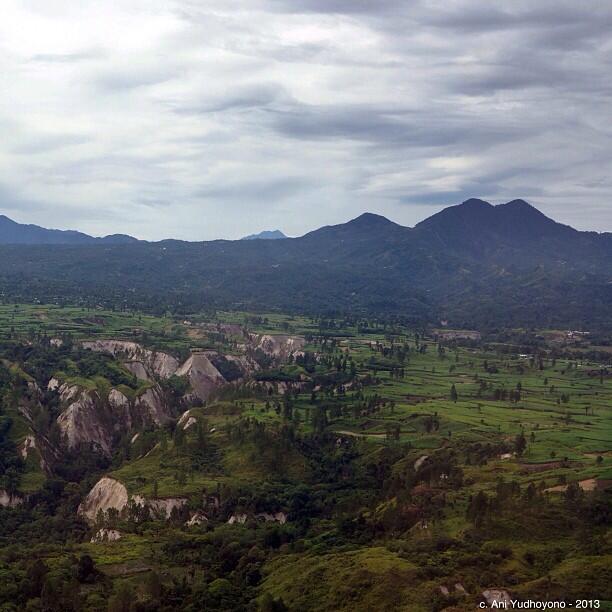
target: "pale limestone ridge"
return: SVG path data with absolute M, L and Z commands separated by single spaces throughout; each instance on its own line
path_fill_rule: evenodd
M 164 352 L 147 349 L 135 342 L 118 340 L 95 340 L 93 341 L 84 341 L 82 344 L 83 348 L 98 352 L 109 354 L 118 359 L 127 362 L 136 362 L 141 364 L 144 370 L 137 370 L 142 374 L 146 374 L 158 378 L 168 378 L 174 374 L 180 365 L 175 357 Z
M 205 352 L 197 352 L 192 354 L 182 366 L 175 372 L 179 376 L 186 376 L 188 379 L 195 395 L 201 399 L 206 400 L 214 390 L 227 382 L 210 360 L 208 356 Z
M 87 495 L 78 508 L 78 514 L 83 517 L 90 523 L 95 523 L 100 512 L 106 513 L 111 509 L 115 509 L 120 516 L 125 514 L 130 502 L 138 506 L 147 507 L 155 518 L 169 519 L 174 511 L 181 511 L 188 501 L 186 498 L 159 498 L 151 499 L 136 495 L 130 498 L 125 485 L 113 478 L 107 476 L 100 479 Z
M 118 389 L 112 389 L 106 398 L 101 397 L 97 390 L 87 390 L 74 385 L 65 384 L 59 387 L 60 400 L 66 407 L 56 419 L 68 447 L 74 448 L 83 443 L 92 443 L 106 455 L 112 452 L 113 442 L 117 435 L 141 427 L 152 424 L 159 426 L 168 422 L 172 417 L 163 393 L 159 385 L 154 385 L 132 401 Z
M 252 333 L 250 336 L 251 345 L 253 349 L 260 350 L 266 354 L 276 357 L 285 358 L 294 355 L 303 354 L 303 350 L 305 343 L 304 337 L 285 335 L 257 334 Z
M 94 522 L 99 511 L 107 512 L 111 508 L 116 510 L 120 513 L 127 506 L 128 500 L 128 495 L 126 487 L 120 482 L 114 479 L 107 477 L 103 477 L 94 486 L 80 505 L 77 513 L 90 522 Z

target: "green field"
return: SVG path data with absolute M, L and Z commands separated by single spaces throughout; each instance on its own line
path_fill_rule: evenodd
M 190 409 L 196 425 L 184 432 L 174 423 L 118 433 L 112 457 L 58 450 L 56 465 L 43 469 L 35 452 L 20 467 L 19 493 L 29 499 L 21 508 L 1 510 L 0 610 L 13 610 L 17 599 L 34 610 L 41 605 L 10 585 L 32 583 L 33 558 L 44 562 L 48 577 L 40 596 L 64 609 L 107 610 L 107 600 L 128 597 L 146 609 L 277 610 L 474 610 L 485 588 L 503 588 L 520 598 L 600 599 L 605 610 L 612 600 L 609 486 L 612 480 L 612 380 L 607 363 L 594 359 L 591 347 L 560 345 L 557 333 L 533 332 L 534 346 L 526 353 L 519 341 L 479 340 L 438 342 L 436 330 L 409 329 L 393 322 L 295 317 L 278 313 L 212 312 L 179 317 L 52 306 L 1 305 L 0 343 L 5 371 L 1 418 L 8 422 L 6 459 L 18 452 L 27 436 L 40 433 L 64 408 L 48 393 L 35 403 L 30 389 L 52 375 L 104 399 L 113 385 L 132 401 L 156 382 L 135 381 L 120 362 L 78 349 L 80 339 L 130 339 L 148 348 L 167 351 L 182 361 L 194 347 L 241 356 L 250 333 L 304 337 L 304 352 L 281 360 L 252 353 L 262 364 L 252 377 L 220 388 Z M 185 507 L 167 521 L 126 513 L 91 527 L 78 518 L 76 508 L 95 482 L 105 474 L 124 484 L 129 494 L 158 500 L 185 499 Z M 88 542 L 100 525 L 123 534 L 118 542 Z M 83 555 L 91 556 L 97 572 L 86 579 L 76 578 Z M 77 584 L 69 592 L 52 591 L 54 580 Z M 186 520 L 198 511 L 209 520 L 188 528 Z M 287 523 L 267 522 L 258 517 L 281 512 Z M 63 349 L 48 346 L 50 337 L 71 340 Z M 176 418 L 188 406 L 174 398 Z M 235 516 L 245 516 L 243 523 L 227 524 Z M 522 342 L 528 333 L 520 330 L 513 332 Z

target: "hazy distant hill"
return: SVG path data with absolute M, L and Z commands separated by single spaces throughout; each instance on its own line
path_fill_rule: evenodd
M 520 199 L 496 207 L 478 199 L 448 208 L 412 228 L 400 226 L 381 216 L 367 213 L 345 224 L 323 227 L 296 239 L 219 241 L 193 243 L 171 240 L 154 243 L 60 245 L 0 246 L 0 291 L 12 299 L 51 301 L 81 301 L 118 307 L 126 305 L 163 312 L 167 308 L 186 311 L 204 306 L 262 310 L 281 308 L 289 311 L 374 313 L 434 321 L 445 318 L 453 325 L 496 326 L 500 325 L 612 327 L 612 235 L 578 231 L 553 221 Z
M 284 233 L 277 229 L 278 230 L 266 230 L 259 233 L 245 236 L 240 240 L 255 240 L 259 239 L 272 240 L 284 239 L 288 237 Z
M 96 238 L 77 231 L 48 229 L 35 225 L 17 223 L 4 215 L 0 215 L 0 244 L 93 244 L 97 243 L 112 244 L 121 244 L 134 242 L 138 240 L 128 235 L 119 234 L 111 235 L 101 238 Z

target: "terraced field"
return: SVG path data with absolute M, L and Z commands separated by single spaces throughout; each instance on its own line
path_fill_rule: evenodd
M 610 488 L 612 481 L 612 379 L 607 362 L 589 359 L 590 349 L 539 340 L 528 353 L 511 344 L 481 339 L 440 341 L 435 330 L 416 330 L 389 323 L 230 312 L 202 313 L 186 317 L 156 317 L 99 310 L 20 305 L 0 307 L 3 383 L 2 423 L 8 424 L 4 459 L 20 453 L 17 507 L 1 509 L 0 600 L 7 603 L 12 584 L 30 584 L 35 559 L 49 585 L 68 580 L 71 594 L 53 590 L 60 609 L 107 610 L 106 600 L 130 599 L 153 611 L 180 606 L 187 610 L 474 610 L 490 588 L 521 598 L 599 598 L 601 609 L 611 609 Z M 177 369 L 186 375 L 158 375 L 147 369 L 148 380 L 140 380 L 128 368 L 135 357 L 82 350 L 81 340 L 119 340 L 137 343 L 143 371 L 161 355 L 166 363 L 188 363 L 190 351 L 199 356 L 202 370 Z M 67 447 L 53 422 L 84 408 L 95 423 L 92 442 L 105 426 L 110 453 L 90 446 Z M 112 427 L 120 406 L 108 407 L 112 391 L 137 416 L 136 404 L 151 389 L 161 403 L 151 407 L 161 420 L 137 422 L 123 414 L 120 427 Z M 89 498 L 100 482 L 111 482 L 129 503 L 114 507 Z M 194 394 L 193 376 L 215 377 L 205 396 Z M 230 359 L 256 364 L 238 375 Z M 87 520 L 78 507 L 88 500 L 95 510 Z M 61 384 L 59 395 L 47 388 L 49 376 Z M 76 580 L 89 560 L 96 571 Z M 28 595 L 12 595 L 31 606 Z M 69 405 L 84 396 L 90 404 Z M 38 597 L 52 598 L 48 586 Z

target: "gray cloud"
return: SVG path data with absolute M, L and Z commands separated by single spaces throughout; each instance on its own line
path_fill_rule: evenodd
M 424 112 L 420 110 L 396 109 L 363 105 L 359 106 L 339 105 L 320 106 L 296 105 L 292 110 L 275 112 L 274 121 L 275 129 L 285 135 L 299 139 L 344 139 L 368 142 L 380 147 L 422 147 L 426 148 L 455 147 L 458 143 L 466 152 L 476 146 L 481 149 L 493 145 L 520 138 L 530 127 L 509 121 L 504 125 L 497 122 L 460 114 L 452 109 L 431 108 Z
M 306 190 L 312 189 L 313 185 L 301 178 L 286 177 L 281 179 L 266 181 L 252 181 L 240 182 L 227 185 L 219 185 L 205 186 L 195 190 L 194 196 L 203 198 L 220 199 L 227 201 L 241 201 L 245 200 L 245 194 L 249 194 L 249 200 L 254 198 L 263 203 L 276 202 L 293 196 L 299 192 L 303 193 Z
M 99 49 L 92 49 L 69 53 L 41 53 L 30 56 L 29 61 L 39 63 L 72 63 L 99 59 L 103 59 L 104 55 L 103 51 Z
M 170 236 L 191 239 L 234 237 L 276 226 L 294 235 L 324 224 L 341 222 L 371 209 L 410 226 L 437 209 L 473 196 L 498 201 L 526 197 L 550 216 L 585 229 L 612 230 L 612 178 L 607 170 L 612 162 L 609 101 L 612 90 L 612 6 L 603 2 L 587 6 L 565 0 L 523 0 L 502 4 L 479 0 L 252 0 L 183 0 L 100 3 L 59 1 L 52 11 L 43 4 L 5 0 L 0 68 L 5 76 L 0 102 L 3 142 L 0 151 L 0 209 L 21 221 L 80 229 L 97 235 L 126 231 L 150 240 Z

